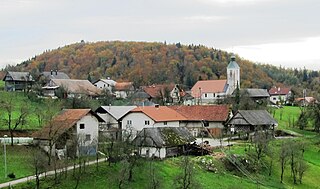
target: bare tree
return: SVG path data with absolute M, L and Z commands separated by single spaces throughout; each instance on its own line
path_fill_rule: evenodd
M 33 152 L 33 166 L 35 170 L 36 184 L 36 189 L 39 189 L 40 187 L 40 174 L 46 171 L 47 166 L 46 161 L 46 159 L 43 153 L 39 149 Z
M 19 126 L 24 124 L 29 113 L 27 104 L 23 104 L 20 108 L 19 106 L 18 111 L 17 113 L 16 110 L 17 107 L 15 106 L 13 97 L 11 96 L 7 101 L 3 101 L 1 107 L 4 109 L 5 113 L 3 113 L 3 116 L 6 123 L 8 127 L 9 133 L 10 131 L 11 142 L 11 146 L 13 146 L 13 138 L 14 132 Z

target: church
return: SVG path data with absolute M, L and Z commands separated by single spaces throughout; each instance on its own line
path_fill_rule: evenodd
M 225 80 L 203 80 L 199 81 L 192 87 L 191 92 L 192 97 L 195 99 L 195 104 L 203 104 L 214 103 L 225 98 L 227 96 L 232 94 L 235 89 L 236 89 L 238 85 L 240 89 L 240 68 L 236 61 L 236 59 L 234 55 L 233 54 L 227 68 L 227 79 Z

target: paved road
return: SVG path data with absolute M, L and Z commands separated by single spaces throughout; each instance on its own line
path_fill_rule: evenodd
M 15 180 L 0 184 L 0 188 L 3 188 L 11 186 L 22 183 L 29 181 L 35 180 L 37 178 L 34 176 L 30 176 L 26 177 Z M 40 173 L 40 178 L 44 177 L 45 175 L 47 176 L 54 175 L 55 173 L 55 171 L 48 171 L 48 172 L 41 174 Z M 87 165 L 95 164 L 96 162 L 96 160 L 92 161 L 91 161 L 86 164 Z M 98 160 L 98 162 L 102 162 L 106 161 L 106 158 L 102 158 Z M 73 165 L 68 167 L 67 168 L 68 171 L 73 169 L 74 168 Z M 65 171 L 64 170 L 64 169 L 58 169 L 57 172 Z M 80 165 L 76 165 L 76 168 L 80 167 L 78 166 Z

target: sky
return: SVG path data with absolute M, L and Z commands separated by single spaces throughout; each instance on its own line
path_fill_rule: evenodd
M 83 40 L 88 42 L 122 40 L 120 41 L 142 41 L 175 43 L 179 42 L 183 44 L 199 44 L 236 53 L 241 57 L 259 63 L 263 63 L 290 68 L 306 68 L 312 70 L 320 70 L 320 0 L 159 0 L 68 0 L 0 0 L 0 68 L 4 68 L 8 64 L 14 65 L 50 49 L 54 49 Z

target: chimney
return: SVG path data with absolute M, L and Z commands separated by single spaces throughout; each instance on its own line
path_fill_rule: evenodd
M 278 93 L 280 91 L 280 87 L 278 87 Z
M 156 109 L 159 109 L 159 104 L 156 104 L 154 105 Z
M 55 72 L 56 76 L 58 72 L 56 69 Z
M 51 75 L 53 75 L 53 70 L 50 71 Z

